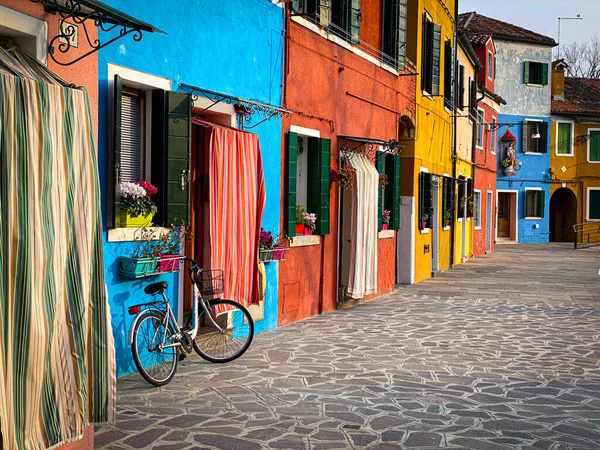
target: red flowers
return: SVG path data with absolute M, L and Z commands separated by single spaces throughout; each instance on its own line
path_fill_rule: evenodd
M 158 192 L 158 189 L 147 181 L 143 181 L 145 182 L 137 182 L 134 184 L 141 186 L 146 192 L 146 198 L 149 198 L 154 195 Z

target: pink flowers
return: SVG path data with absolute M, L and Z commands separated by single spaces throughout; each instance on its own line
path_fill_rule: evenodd
M 305 226 L 308 226 L 313 232 L 316 228 L 316 222 L 317 218 L 315 214 L 313 213 L 305 213 L 304 220 L 305 218 Z
M 382 222 L 389 225 L 390 219 L 391 214 L 389 210 L 383 210 L 382 215 Z
M 273 232 L 266 232 L 262 227 L 261 229 L 259 243 L 260 248 L 263 248 L 268 249 L 273 248 L 274 244 L 274 239 L 272 233 Z
M 145 190 L 146 194 L 146 198 L 149 198 L 154 195 L 158 192 L 158 189 L 150 183 L 146 181 L 142 181 L 144 182 L 137 182 L 133 184 L 135 184 L 142 187 Z

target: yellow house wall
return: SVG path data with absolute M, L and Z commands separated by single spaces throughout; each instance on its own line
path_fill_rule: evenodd
M 600 123 L 576 123 L 571 118 L 553 116 L 552 121 L 550 168 L 555 177 L 551 186 L 551 195 L 558 189 L 564 186 L 572 191 L 577 199 L 577 223 L 586 223 L 587 201 L 587 187 L 600 187 L 600 163 L 588 163 L 588 142 L 583 143 L 576 137 L 588 135 L 591 130 L 600 131 Z M 561 120 L 574 123 L 573 156 L 561 155 L 556 155 L 556 143 L 558 132 L 558 124 Z M 566 169 L 563 173 L 563 167 Z
M 422 65 L 422 22 L 423 12 L 427 12 L 433 21 L 441 26 L 440 93 L 439 97 L 430 97 L 421 90 L 421 76 L 417 75 L 416 112 L 416 139 L 414 145 L 410 150 L 414 159 L 413 170 L 413 190 L 415 198 L 415 277 L 415 283 L 431 277 L 432 272 L 433 230 L 419 230 L 418 224 L 419 196 L 419 175 L 422 168 L 426 168 L 430 174 L 441 176 L 445 174 L 452 175 L 452 114 L 444 105 L 444 66 L 445 62 L 444 43 L 448 38 L 453 41 L 454 31 L 453 17 L 455 4 L 453 0 L 443 2 L 439 0 L 423 0 L 418 2 L 418 8 L 409 18 L 409 49 L 408 56 L 416 57 L 416 67 L 420 74 Z M 450 256 L 450 232 L 442 230 L 442 191 L 440 187 L 437 206 L 439 213 L 439 223 L 434 224 L 439 234 L 438 268 L 445 271 L 449 266 Z M 417 33 L 410 33 L 416 27 Z M 424 249 L 428 245 L 429 253 Z

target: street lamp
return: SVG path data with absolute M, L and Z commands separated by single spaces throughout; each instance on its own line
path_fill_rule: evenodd
M 580 14 L 576 14 L 578 15 L 575 17 L 559 17 L 558 20 L 558 42 L 557 59 L 560 59 L 560 36 L 561 24 L 561 20 L 583 20 L 583 19 Z

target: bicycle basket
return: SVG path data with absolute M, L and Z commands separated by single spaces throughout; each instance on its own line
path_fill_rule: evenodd
M 196 282 L 202 296 L 207 296 L 205 297 L 213 296 L 224 293 L 224 279 L 223 270 L 204 270 L 196 275 Z

